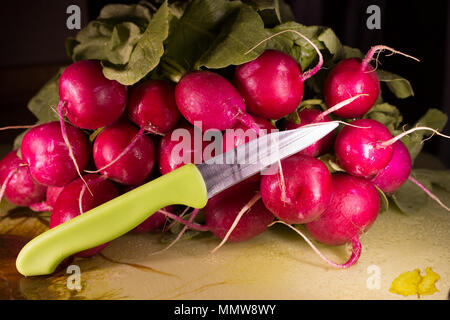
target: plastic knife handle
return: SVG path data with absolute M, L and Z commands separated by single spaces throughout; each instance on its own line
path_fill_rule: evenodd
M 64 259 L 76 253 L 108 242 L 124 234 L 133 229 L 158 210 L 169 205 L 179 204 L 201 209 L 207 204 L 207 190 L 200 172 L 194 164 L 188 164 L 120 196 L 43 233 L 29 242 L 20 252 L 16 261 L 17 270 L 23 275 L 28 276 L 51 274 Z

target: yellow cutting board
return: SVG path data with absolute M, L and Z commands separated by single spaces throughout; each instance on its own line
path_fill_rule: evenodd
M 361 238 L 363 247 L 361 258 L 357 264 L 346 270 L 337 270 L 324 263 L 298 235 L 284 226 L 278 225 L 249 241 L 241 243 L 229 243 L 213 254 L 209 253 L 220 241 L 209 233 L 193 239 L 179 242 L 163 253 L 152 254 L 166 246 L 160 243 L 158 234 L 126 235 L 114 241 L 103 251 L 104 257 L 98 256 L 88 259 L 78 259 L 71 263 L 80 267 L 81 291 L 69 290 L 66 282 L 73 280 L 64 269 L 50 277 L 21 278 L 17 281 L 18 289 L 24 298 L 32 299 L 332 299 L 419 299 L 414 295 L 405 297 L 388 292 L 392 282 L 401 272 L 430 267 L 442 277 L 435 285 L 439 291 L 432 295 L 424 296 L 420 299 L 447 299 L 450 287 L 450 214 L 431 201 L 427 207 L 414 215 L 406 216 L 393 209 L 381 214 L 370 230 Z M 345 246 L 333 247 L 317 244 L 321 251 L 328 257 L 337 262 L 345 262 L 349 255 L 349 248 Z M 450 199 L 448 194 L 439 194 L 447 203 Z

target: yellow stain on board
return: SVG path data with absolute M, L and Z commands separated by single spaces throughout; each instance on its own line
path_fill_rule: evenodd
M 422 295 L 432 295 L 439 290 L 435 287 L 435 283 L 441 278 L 438 274 L 433 271 L 428 266 L 425 271 L 425 276 L 422 276 L 419 269 L 416 269 L 412 271 L 407 271 L 400 274 L 392 283 L 389 291 L 393 293 L 403 295 L 403 296 L 416 295 L 419 297 Z

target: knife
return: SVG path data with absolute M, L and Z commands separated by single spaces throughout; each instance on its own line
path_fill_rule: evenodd
M 43 233 L 32 240 L 23 247 L 16 260 L 16 269 L 25 276 L 31 276 L 51 274 L 64 259 L 76 253 L 108 242 L 124 234 L 133 229 L 161 208 L 171 205 L 180 204 L 199 209 L 205 206 L 209 198 L 261 171 L 279 161 L 304 149 L 325 136 L 339 126 L 338 122 L 327 122 L 310 125 L 292 130 L 274 132 L 260 137 L 227 152 L 221 154 L 198 165 L 187 164 L 173 171 L 109 201 Z

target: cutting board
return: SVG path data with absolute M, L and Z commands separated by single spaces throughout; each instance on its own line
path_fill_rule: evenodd
M 450 287 L 450 214 L 431 201 L 427 207 L 415 214 L 407 216 L 392 208 L 381 214 L 372 227 L 361 239 L 363 247 L 361 258 L 357 264 L 348 269 L 338 270 L 327 266 L 296 233 L 282 225 L 275 226 L 250 241 L 239 243 L 228 243 L 215 253 L 210 252 L 220 241 L 209 233 L 193 239 L 181 241 L 163 253 L 153 254 L 167 246 L 160 242 L 160 234 L 128 234 L 114 241 L 103 251 L 103 255 L 87 259 L 76 259 L 71 263 L 80 267 L 81 291 L 69 290 L 67 285 L 70 275 L 64 269 L 49 277 L 16 277 L 14 282 L 20 297 L 31 299 L 407 299 L 418 300 L 417 296 L 406 297 L 388 292 L 392 281 L 403 272 L 430 267 L 442 277 L 436 284 L 439 291 L 432 295 L 423 296 L 419 299 L 447 299 Z M 321 251 L 335 262 L 345 262 L 351 249 L 344 245 L 333 247 L 316 243 Z M 450 199 L 449 194 L 439 194 L 447 203 Z

